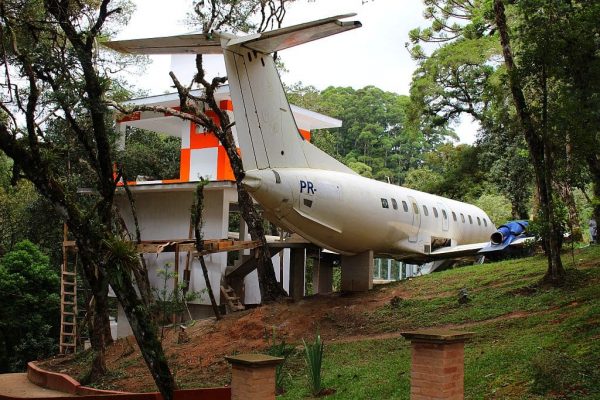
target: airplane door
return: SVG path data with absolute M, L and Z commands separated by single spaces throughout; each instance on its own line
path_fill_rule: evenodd
M 409 242 L 418 242 L 418 234 L 420 229 L 421 223 L 421 216 L 418 204 L 415 198 L 411 196 L 408 196 L 408 199 L 411 205 L 410 205 L 412 216 L 412 229 L 410 233 L 408 238 Z
M 448 231 L 449 229 L 449 214 L 448 210 L 442 203 L 438 203 L 438 208 L 440 209 L 442 220 L 442 230 L 444 231 Z

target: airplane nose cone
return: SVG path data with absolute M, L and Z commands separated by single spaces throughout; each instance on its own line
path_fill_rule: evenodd
M 254 174 L 251 172 L 246 172 L 245 176 L 242 181 L 242 185 L 247 191 L 252 192 L 253 192 L 259 189 L 262 183 L 262 179 L 257 175 L 259 174 Z

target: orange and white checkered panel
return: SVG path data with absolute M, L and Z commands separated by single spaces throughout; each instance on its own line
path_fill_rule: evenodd
M 214 181 L 234 181 L 235 179 L 226 151 L 217 138 L 212 132 L 206 132 L 203 127 L 199 126 L 192 122 L 188 122 L 185 129 L 181 135 L 180 170 L 180 175 L 178 179 L 154 181 L 127 182 L 131 185 L 151 184 L 162 183 L 167 184 L 172 183 L 193 182 L 203 178 Z M 146 118 L 156 118 L 156 113 L 149 113 L 146 117 L 145 113 L 136 112 L 130 115 L 117 118 L 117 123 L 142 120 Z M 233 121 L 233 108 L 231 100 L 222 100 L 219 105 L 222 110 L 226 111 L 231 121 Z M 299 129 L 300 133 L 305 139 L 310 141 L 311 135 L 310 130 Z M 219 123 L 217 116 L 213 111 L 207 109 L 206 113 L 215 123 Z M 239 146 L 235 125 L 232 129 L 235 144 Z M 167 112 L 163 117 L 172 117 Z M 238 146 L 238 153 L 241 151 Z

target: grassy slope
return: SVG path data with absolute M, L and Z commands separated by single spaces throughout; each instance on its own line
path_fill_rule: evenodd
M 571 254 L 565 254 L 563 260 L 569 272 L 568 282 L 562 289 L 537 287 L 547 265 L 543 256 L 452 270 L 389 285 L 393 287 L 404 286 L 410 298 L 400 301 L 398 306 L 385 305 L 366 316 L 372 325 L 370 330 L 381 332 L 395 332 L 417 328 L 441 326 L 476 332 L 475 340 L 466 345 L 465 376 L 466 399 L 492 398 L 531 399 L 554 397 L 600 399 L 600 251 L 600 245 L 576 251 L 574 269 Z M 336 393 L 326 398 L 337 399 L 409 399 L 410 351 L 408 343 L 400 338 L 383 338 L 379 340 L 368 340 L 334 344 L 326 342 L 323 372 L 325 387 L 336 389 Z M 283 399 L 300 399 L 308 396 L 303 360 L 299 352 L 290 359 L 288 370 L 290 374 Z M 458 290 L 466 287 L 472 300 L 468 305 L 459 305 L 457 301 Z

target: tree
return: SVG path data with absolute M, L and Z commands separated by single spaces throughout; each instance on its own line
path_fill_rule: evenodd
M 482 209 L 490 217 L 491 221 L 498 226 L 513 218 L 507 198 L 501 195 L 483 194 L 473 203 Z
M 501 44 L 502 67 L 491 58 L 473 68 L 483 70 L 494 65 L 497 71 L 472 88 L 462 85 L 473 99 L 480 93 L 484 106 L 488 100 L 488 112 L 479 113 L 483 129 L 494 135 L 500 133 L 493 127 L 498 121 L 513 130 L 506 117 L 512 118 L 526 145 L 536 179 L 544 246 L 548 256 L 549 269 L 545 280 L 555 283 L 561 283 L 564 274 L 559 255 L 563 225 L 558 194 L 568 206 L 572 228 L 579 225 L 571 187 L 582 187 L 585 174 L 583 160 L 587 160 L 589 171 L 593 173 L 593 165 L 598 156 L 596 98 L 590 93 L 598 87 L 598 26 L 590 21 L 597 21 L 599 15 L 597 3 L 588 1 L 560 2 L 540 0 L 522 0 L 511 3 L 507 14 L 503 2 L 426 0 L 426 16 L 432 20 L 432 27 L 411 31 L 412 54 L 420 60 L 427 60 L 420 42 L 444 42 L 443 47 L 454 48 L 468 42 L 481 43 L 495 39 Z M 458 104 L 467 113 L 470 109 L 466 96 L 442 90 L 441 99 L 448 93 L 452 99 L 459 99 L 458 103 L 444 102 L 454 107 Z M 513 213 L 520 214 L 520 199 L 513 198 Z M 506 94 L 499 96 L 503 91 L 510 94 L 511 104 L 505 104 Z M 472 90 L 478 87 L 492 90 Z M 523 152 L 514 146 L 512 151 Z M 584 76 L 587 86 L 582 86 Z M 497 139 L 489 142 L 498 144 Z
M 28 241 L 23 241 L 15 245 L 13 249 L 0 258 L 0 372 L 10 372 L 23 370 L 27 362 L 52 355 L 56 349 L 59 330 L 60 303 L 59 292 L 59 275 L 49 266 L 49 258 L 41 253 L 35 245 Z
M 113 178 L 114 136 L 110 124 L 112 117 L 105 104 L 116 84 L 108 78 L 111 60 L 99 53 L 96 46 L 102 35 L 110 32 L 107 20 L 119 15 L 122 9 L 109 7 L 110 0 L 89 3 L 69 0 L 15 0 L 0 2 L 0 16 L 3 43 L 2 56 L 4 75 L 2 114 L 0 121 L 0 148 L 14 161 L 14 165 L 33 183 L 42 196 L 46 197 L 65 221 L 76 241 L 85 276 L 95 297 L 96 311 L 91 339 L 95 355 L 91 376 L 105 372 L 104 346 L 107 340 L 105 327 L 108 322 L 106 316 L 108 287 L 110 283 L 128 318 L 141 351 L 160 392 L 166 400 L 171 400 L 175 384 L 157 337 L 157 331 L 147 306 L 138 298 L 131 275 L 132 270 L 140 266 L 135 246 L 125 241 L 125 235 L 114 211 L 113 201 L 117 180 Z M 77 195 L 77 183 L 71 179 L 70 170 L 78 171 L 92 190 L 89 196 Z
M 557 284 L 563 282 L 565 274 L 560 255 L 562 232 L 561 227 L 557 219 L 552 186 L 553 178 L 552 151 L 551 144 L 547 129 L 547 82 L 543 76 L 543 91 L 542 122 L 541 126 L 535 123 L 532 117 L 529 105 L 524 95 L 521 77 L 514 60 L 506 18 L 505 9 L 502 0 L 494 0 L 494 7 L 495 22 L 498 29 L 503 52 L 504 60 L 508 75 L 510 88 L 517 113 L 530 154 L 533 163 L 540 202 L 541 219 L 543 226 L 543 236 L 544 246 L 548 260 L 548 270 L 544 280 Z
M 531 172 L 525 143 L 521 136 L 512 102 L 506 101 L 509 97 L 505 69 L 499 62 L 501 50 L 497 37 L 483 35 L 476 32 L 487 32 L 489 28 L 477 29 L 464 24 L 452 28 L 454 33 L 464 32 L 450 41 L 448 37 L 439 37 L 432 32 L 428 35 L 412 33 L 414 41 L 433 40 L 445 43 L 426 57 L 420 46 L 414 54 L 419 63 L 411 84 L 411 95 L 410 118 L 423 131 L 445 130 L 461 116 L 467 115 L 480 124 L 476 149 L 472 154 L 478 160 L 480 169 L 487 172 L 486 179 L 504 193 L 511 202 L 514 218 L 527 219 L 531 182 L 527 177 Z M 465 21 L 474 19 L 477 10 L 466 8 L 459 13 L 465 16 Z M 452 11 L 438 15 L 432 11 L 428 15 L 442 20 L 459 11 Z M 485 6 L 481 5 L 479 12 L 486 16 Z M 435 10 L 438 3 L 428 2 Z M 477 198 L 478 194 L 472 194 L 471 199 Z
M 422 167 L 415 169 L 411 169 L 407 174 L 403 185 L 409 188 L 433 194 L 438 194 L 444 178 L 438 173 L 433 171 L 427 167 Z

